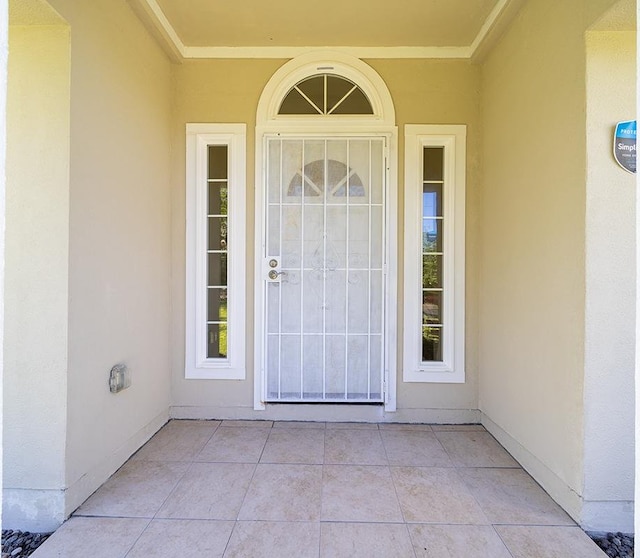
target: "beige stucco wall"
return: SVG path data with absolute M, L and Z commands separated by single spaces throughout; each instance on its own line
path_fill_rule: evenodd
M 480 409 L 509 436 L 539 460 L 546 473 L 579 496 L 582 492 L 584 330 L 585 122 L 583 11 L 580 0 L 565 1 L 542 0 L 526 4 L 502 41 L 493 50 L 483 68 L 483 145 L 482 264 L 480 294 Z M 575 517 L 577 501 L 570 511 Z
M 54 0 L 52 4 L 70 24 L 72 51 L 71 78 L 71 178 L 69 289 L 69 338 L 67 463 L 66 480 L 69 491 L 68 512 L 76 506 L 117 467 L 167 416 L 169 395 L 170 229 L 169 134 L 170 110 L 170 63 L 126 3 L 106 0 L 79 3 L 72 0 Z M 108 392 L 108 376 L 112 365 L 123 362 L 131 369 L 132 386 L 116 396 Z
M 636 286 L 635 273 L 636 183 L 635 176 L 623 170 L 613 161 L 612 146 L 613 128 L 616 122 L 636 119 L 636 31 L 589 31 L 586 36 L 587 68 L 587 154 L 586 245 L 585 373 L 584 394 L 584 475 L 582 523 L 587 529 L 632 531 L 634 476 L 634 415 L 635 307 Z
M 6 257 L 5 262 L 6 280 L 4 348 L 4 493 L 3 498 L 4 526 L 12 527 L 14 518 L 25 517 L 36 523 L 63 520 L 62 491 L 65 485 L 65 467 L 68 316 L 69 190 L 69 29 L 63 25 L 53 26 L 12 26 L 10 31 L 7 121 Z
M 5 169 L 4 173 L 0 174 L 0 226 L 5 232 L 0 238 L 0 256 L 5 262 L 6 244 L 5 237 L 6 233 L 6 222 L 5 215 L 6 211 L 6 162 L 7 140 L 7 92 L 8 70 L 8 45 L 9 41 L 8 22 L 6 17 L 0 21 L 0 47 L 3 51 L 0 55 L 0 168 Z M 4 299 L 5 287 L 5 274 L 4 265 L 0 269 L 0 335 L 4 340 L 4 315 L 5 303 Z M 4 396 L 4 353 L 3 344 L 0 343 L 0 398 Z M 4 420 L 3 413 L 0 413 L 0 448 L 3 444 Z M 7 0 L 0 0 L 0 8 L 5 14 L 8 10 Z M 3 465 L 0 459 L 0 489 L 3 485 Z M 2 521 L 2 514 L 0 506 L 0 524 Z
M 585 29 L 613 2 L 581 0 L 561 2 L 541 0 L 525 4 L 516 20 L 483 64 L 483 127 L 482 244 L 479 323 L 480 408 L 486 425 L 575 519 L 581 521 L 586 469 L 585 450 L 585 330 L 586 278 L 585 235 L 591 225 L 587 220 L 587 152 L 585 110 Z M 588 163 L 610 165 L 610 147 L 606 154 Z M 625 232 L 632 235 L 625 217 Z M 629 321 L 625 314 L 620 328 Z
M 173 68 L 174 93 L 172 179 L 174 186 L 172 203 L 173 227 L 172 245 L 173 257 L 173 307 L 172 404 L 176 416 L 266 416 L 253 412 L 253 341 L 254 197 L 255 173 L 254 169 L 255 117 L 258 99 L 269 78 L 286 61 L 272 60 L 203 60 L 186 62 Z M 247 319 L 246 352 L 248 367 L 246 381 L 184 380 L 185 142 L 185 124 L 189 122 L 243 122 L 248 124 L 247 154 Z M 432 409 L 431 419 L 450 420 L 464 416 L 475 418 L 475 414 L 457 412 L 477 409 L 477 286 L 479 237 L 478 233 L 480 116 L 479 111 L 479 67 L 457 61 L 367 60 L 369 64 L 379 73 L 389 87 L 395 106 L 399 131 L 399 179 L 397 184 L 399 196 L 399 266 L 402 270 L 403 144 L 403 124 L 468 124 L 467 203 L 467 383 L 462 385 L 424 384 L 402 384 L 401 350 L 398 354 L 398 414 L 386 416 L 387 420 L 427 417 L 422 410 Z M 297 416 L 304 417 L 304 410 L 297 408 Z M 399 272 L 400 292 L 403 277 Z
M 30 141 L 43 142 L 35 156 L 32 144 L 29 160 L 34 178 L 48 175 L 44 157 L 54 157 L 56 163 L 70 167 L 67 197 L 59 196 L 60 209 L 43 214 L 56 230 L 41 229 L 35 217 L 30 225 L 42 233 L 31 241 L 21 239 L 21 259 L 35 267 L 31 282 L 47 281 L 47 305 L 60 321 L 42 323 L 35 314 L 23 323 L 39 332 L 22 340 L 21 349 L 55 342 L 59 360 L 55 362 L 56 378 L 50 376 L 49 368 L 40 367 L 23 398 L 33 397 L 52 417 L 21 415 L 22 428 L 43 428 L 37 465 L 45 470 L 54 463 L 51 483 L 63 491 L 62 515 L 70 513 L 167 419 L 169 402 L 170 224 L 169 152 L 170 90 L 170 64 L 126 2 L 51 0 L 51 4 L 71 26 L 71 78 L 66 91 L 70 101 L 70 158 L 59 153 L 67 138 L 38 138 L 38 121 L 32 124 Z M 109 393 L 108 378 L 112 365 L 124 361 L 132 372 L 132 387 L 116 396 Z M 42 261 L 26 254 L 45 252 L 50 243 L 55 248 L 56 264 L 53 279 Z M 32 93 L 48 95 L 52 85 L 43 80 Z M 57 430 L 49 442 L 46 433 L 49 428 Z M 54 399 L 47 394 L 49 383 L 55 391 Z M 39 487 L 33 478 L 26 487 Z M 53 518 L 61 517 L 59 508 Z

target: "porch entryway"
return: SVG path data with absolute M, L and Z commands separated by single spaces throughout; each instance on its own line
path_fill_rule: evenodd
M 589 538 L 480 425 L 426 425 L 225 421 L 171 421 L 79 508 L 74 515 L 34 554 L 34 558 L 105 556 L 116 558 L 282 557 L 481 558 L 599 558 L 605 556 Z

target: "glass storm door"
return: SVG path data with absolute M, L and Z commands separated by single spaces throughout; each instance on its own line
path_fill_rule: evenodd
M 384 274 L 383 270 L 385 238 L 384 138 L 330 138 L 296 139 L 279 137 L 267 139 L 266 246 L 264 277 L 266 288 L 266 400 L 273 401 L 383 402 L 384 324 Z

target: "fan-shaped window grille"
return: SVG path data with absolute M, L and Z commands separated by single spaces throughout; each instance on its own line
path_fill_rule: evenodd
M 357 114 L 370 115 L 374 114 L 371 103 L 360 87 L 354 83 L 342 77 L 330 74 L 322 74 L 306 78 L 295 85 L 285 96 L 280 106 L 278 114 L 283 115 L 308 115 L 312 114 L 327 115 L 352 115 Z
M 326 162 L 326 177 L 325 173 L 325 160 L 316 160 L 304 166 L 304 176 L 297 172 L 289 184 L 288 196 L 298 197 L 302 195 L 304 184 L 304 197 L 311 197 L 323 195 L 325 182 L 331 195 L 335 197 L 345 197 L 347 193 L 347 186 L 349 196 L 356 197 L 365 197 L 365 190 L 361 179 L 355 171 L 343 163 L 329 158 Z

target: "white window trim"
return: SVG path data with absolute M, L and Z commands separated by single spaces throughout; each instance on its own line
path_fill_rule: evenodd
M 465 197 L 466 125 L 405 125 L 405 241 L 403 378 L 405 382 L 465 383 Z M 443 362 L 421 362 L 422 317 L 422 245 L 420 240 L 422 235 L 422 159 L 423 147 L 444 147 L 444 191 L 443 195 L 444 227 L 444 241 L 443 286 L 445 295 L 443 305 Z
M 232 379 L 241 380 L 246 378 L 245 336 L 246 330 L 246 280 L 245 276 L 246 246 L 246 124 L 187 124 L 186 133 L 186 315 L 185 378 L 190 379 Z M 227 358 L 207 358 L 206 345 L 206 325 L 207 213 L 207 149 L 209 145 L 227 145 L 229 155 L 228 178 L 228 303 L 228 319 Z

